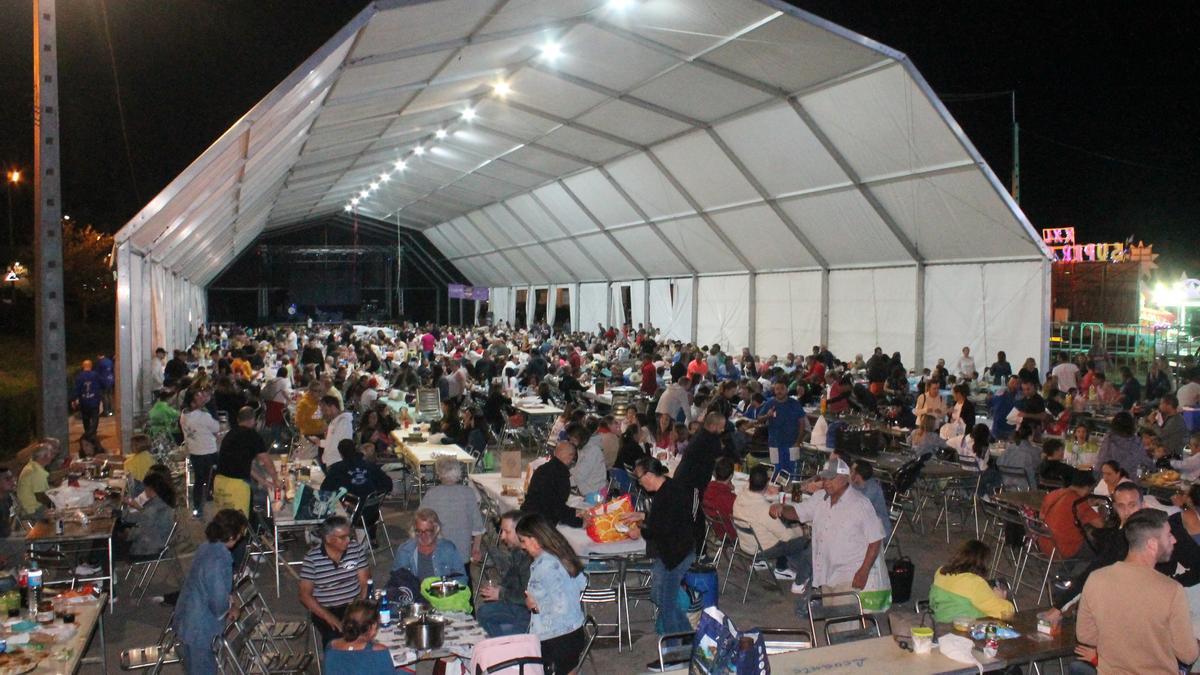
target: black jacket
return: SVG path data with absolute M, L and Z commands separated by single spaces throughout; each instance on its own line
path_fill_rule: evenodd
M 1200 546 L 1186 528 L 1182 521 L 1182 513 L 1176 513 L 1167 518 L 1170 530 L 1176 541 L 1170 560 L 1165 563 L 1159 563 L 1156 567 L 1160 572 L 1173 578 L 1185 587 L 1200 583 Z M 1185 570 L 1181 573 L 1175 574 L 1180 565 Z
M 522 507 L 523 511 L 530 513 L 539 513 L 556 526 L 559 523 L 574 527 L 582 527 L 583 521 L 567 503 L 570 493 L 570 469 L 556 458 L 552 458 L 534 472 Z
M 661 559 L 669 569 L 675 569 L 694 548 L 694 540 L 690 535 L 698 509 L 699 499 L 697 491 L 684 486 L 678 479 L 668 478 L 654 495 L 651 507 L 641 531 L 647 542 L 649 555 Z
M 688 444 L 683 458 L 673 474 L 674 479 L 686 487 L 697 490 L 702 497 L 705 486 L 711 481 L 716 459 L 723 453 L 720 436 L 702 428 Z

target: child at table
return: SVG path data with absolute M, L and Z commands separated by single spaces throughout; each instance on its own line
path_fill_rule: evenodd
M 398 671 L 393 668 L 391 656 L 387 647 L 375 641 L 379 626 L 379 615 L 375 604 L 368 600 L 356 600 L 348 606 L 341 621 L 342 628 L 341 637 L 333 639 L 326 647 L 324 655 L 324 672 L 335 673 L 355 673 L 359 675 L 391 675 Z M 400 672 L 415 672 L 402 668 Z

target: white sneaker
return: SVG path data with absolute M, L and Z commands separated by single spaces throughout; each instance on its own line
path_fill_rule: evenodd
M 792 580 L 795 579 L 795 573 L 790 569 L 779 569 L 777 568 L 773 570 L 776 579 Z
M 753 568 L 756 570 L 767 570 L 769 567 L 768 563 L 762 560 L 753 562 Z
M 807 582 L 794 582 L 791 586 L 791 594 L 803 595 L 807 593 Z

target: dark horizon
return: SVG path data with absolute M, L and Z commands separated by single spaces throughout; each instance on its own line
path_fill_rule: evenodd
M 1184 271 L 1200 275 L 1200 255 L 1192 242 L 1195 216 L 1200 212 L 1200 141 L 1195 109 L 1184 94 L 1200 76 L 1200 49 L 1192 38 L 1200 27 L 1200 7 L 1191 3 L 1159 3 L 1151 13 L 1130 5 L 1089 4 L 1056 11 L 1046 6 L 984 3 L 897 2 L 882 6 L 877 3 L 793 0 L 795 5 L 909 55 L 1003 183 L 1009 185 L 1012 162 L 1011 108 L 1008 96 L 971 99 L 967 95 L 1016 90 L 1016 116 L 1020 127 L 1021 205 L 1035 229 L 1074 226 L 1081 242 L 1143 241 L 1153 244 L 1173 277 Z M 67 3 L 59 0 L 59 27 L 64 213 L 109 233 L 117 230 L 245 112 L 368 3 L 363 0 L 290 1 L 182 0 Z M 0 14 L 0 30 L 13 38 L 0 45 L 0 164 L 29 172 L 32 167 L 31 5 L 11 0 Z M 133 166 L 127 159 L 101 8 L 107 9 Z M 17 222 L 28 242 L 31 192 L 26 182 L 17 194 Z

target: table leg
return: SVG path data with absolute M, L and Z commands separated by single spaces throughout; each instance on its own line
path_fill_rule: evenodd
M 98 614 L 99 628 L 99 636 L 101 648 L 101 660 L 103 672 L 107 675 L 107 653 L 104 622 L 104 612 L 100 611 Z
M 117 589 L 117 577 L 114 566 L 113 543 L 113 538 L 111 534 L 107 540 L 108 564 L 108 572 L 110 584 L 109 611 L 113 611 Z
M 277 522 L 272 525 L 273 537 L 274 569 L 277 594 L 277 598 L 281 597 L 280 580 L 280 575 L 279 568 L 280 564 L 279 541 L 279 531 Z

